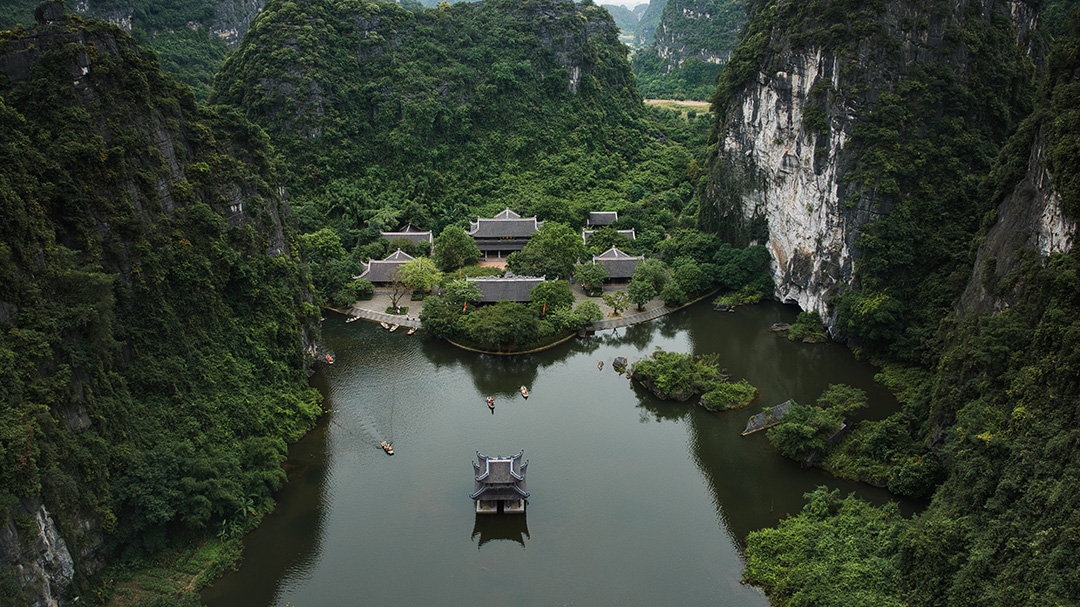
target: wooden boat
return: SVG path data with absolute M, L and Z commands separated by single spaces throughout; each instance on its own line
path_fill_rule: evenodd
M 390 329 L 390 325 L 384 321 L 382 322 L 380 322 L 380 326 L 385 329 Z
M 415 327 L 412 327 L 408 330 L 407 335 L 411 335 L 415 334 L 417 330 Z
M 354 322 L 360 318 L 357 316 L 351 316 L 346 319 L 347 324 L 348 323 L 350 323 Z
M 389 327 L 389 331 L 394 332 L 392 331 L 396 331 L 399 327 L 399 325 L 395 324 L 394 324 Z
M 394 452 L 391 443 L 385 441 L 381 441 L 381 448 L 389 455 L 394 455 Z
M 519 390 L 524 398 L 527 399 L 529 396 L 529 391 L 526 386 L 522 385 Z
M 487 404 L 489 408 L 493 410 L 495 406 L 493 396 L 487 396 L 486 399 Z

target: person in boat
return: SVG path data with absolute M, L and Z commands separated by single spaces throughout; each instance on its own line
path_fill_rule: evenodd
M 492 408 L 494 407 L 494 399 L 492 396 L 488 396 L 486 400 L 489 407 Z

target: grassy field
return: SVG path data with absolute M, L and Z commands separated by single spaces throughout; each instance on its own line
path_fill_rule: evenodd
M 710 108 L 710 103 L 705 101 L 681 100 L 657 99 L 645 99 L 644 102 L 649 105 L 653 105 L 667 108 L 682 113 L 683 115 L 692 110 L 700 114 L 709 112 Z

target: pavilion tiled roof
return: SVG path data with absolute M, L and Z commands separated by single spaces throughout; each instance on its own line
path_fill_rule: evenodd
M 634 229 L 626 229 L 624 230 L 617 230 L 616 232 L 620 235 L 625 237 L 631 240 L 636 240 L 636 233 Z M 583 242 L 587 243 L 588 239 L 596 232 L 593 230 L 583 230 L 582 233 Z
M 537 285 L 545 281 L 545 277 L 513 276 L 506 277 L 483 277 L 467 278 L 467 280 L 476 284 L 482 295 L 481 302 L 485 303 L 496 302 L 503 300 L 519 302 L 530 301 L 531 290 Z
M 367 263 L 363 264 L 364 270 L 359 276 L 352 277 L 355 279 L 366 279 L 373 283 L 386 283 L 393 282 L 395 273 L 400 266 L 415 258 L 405 253 L 400 249 L 398 249 L 383 260 L 371 260 Z
M 607 271 L 610 279 L 624 279 L 632 277 L 638 263 L 643 257 L 630 255 L 614 247 L 597 256 L 593 256 L 593 262 L 602 263 Z
M 604 226 L 614 224 L 618 219 L 618 212 L 590 212 L 587 221 L 587 225 L 594 226 Z
M 475 473 L 474 482 L 474 490 L 470 497 L 475 500 L 479 499 L 490 500 L 514 500 L 530 497 L 526 484 L 525 477 L 528 461 L 522 461 L 523 450 L 517 454 L 504 457 L 488 457 L 476 451 L 478 462 L 473 463 Z
M 433 242 L 432 231 L 423 231 L 416 228 L 410 224 L 401 230 L 394 232 L 380 232 L 381 236 L 390 241 L 401 238 L 409 239 L 414 244 L 425 241 L 429 243 Z
M 476 222 L 471 222 L 468 234 L 475 239 L 522 238 L 529 238 L 543 225 L 543 221 L 538 221 L 535 217 L 523 218 L 508 208 L 491 218 L 478 218 Z

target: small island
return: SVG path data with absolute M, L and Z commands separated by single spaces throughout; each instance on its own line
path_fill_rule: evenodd
M 711 411 L 721 411 L 749 406 L 758 396 L 758 390 L 746 380 L 732 382 L 729 375 L 723 372 L 715 355 L 695 355 L 658 350 L 650 357 L 637 361 L 631 366 L 630 377 L 664 400 L 686 401 L 696 395 L 701 395 L 697 403 Z

